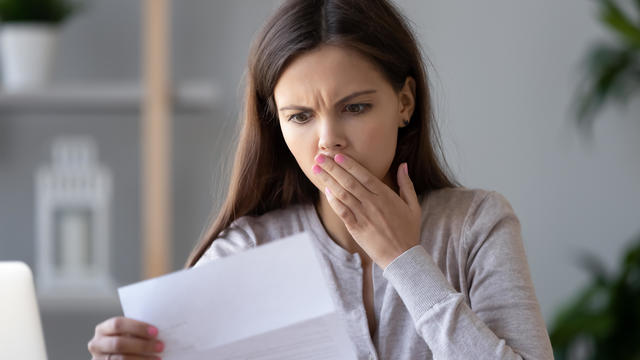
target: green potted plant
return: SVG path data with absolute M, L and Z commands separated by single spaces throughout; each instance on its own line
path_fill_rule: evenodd
M 591 274 L 591 282 L 556 314 L 549 331 L 556 359 L 640 359 L 640 233 L 630 243 L 617 272 L 607 271 L 604 265 L 593 255 L 582 255 L 582 264 Z M 629 1 L 624 9 L 613 0 L 597 0 L 599 19 L 612 34 L 612 40 L 598 43 L 591 48 L 584 64 L 586 77 L 579 88 L 577 100 L 574 104 L 577 125 L 590 134 L 598 111 L 609 101 L 614 100 L 621 104 L 625 104 L 640 92 L 640 0 Z
M 556 360 L 573 359 L 640 359 L 640 235 L 634 239 L 623 257 L 622 263 L 617 272 L 609 272 L 594 255 L 583 255 L 582 263 L 592 274 L 591 282 L 571 301 L 558 312 L 550 330 L 550 336 Z
M 60 26 L 79 8 L 79 4 L 66 0 L 0 0 L 0 51 L 2 58 L 3 88 L 7 91 L 23 91 L 37 89 L 46 86 L 49 80 Z
M 585 77 L 578 88 L 577 95 L 574 102 L 574 106 L 577 123 L 585 132 L 591 134 L 592 126 L 598 111 L 608 102 L 614 100 L 620 104 L 625 104 L 636 95 L 640 94 L 640 0 L 626 1 L 626 7 L 619 6 L 615 0 L 596 0 L 598 7 L 598 18 L 611 35 L 610 39 L 592 45 L 582 66 Z

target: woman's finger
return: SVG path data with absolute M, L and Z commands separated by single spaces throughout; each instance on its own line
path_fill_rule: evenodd
M 91 340 L 89 344 L 90 353 L 113 354 L 111 358 L 117 354 L 144 355 L 151 355 L 159 353 L 164 350 L 164 345 L 161 341 L 155 340 L 147 340 L 134 337 L 116 336 L 102 336 Z
M 335 154 L 333 161 L 350 174 L 365 188 L 372 193 L 378 195 L 382 194 L 385 188 L 389 188 L 385 184 L 369 171 L 369 170 L 353 159 L 343 154 Z
M 158 329 L 151 325 L 132 319 L 124 317 L 113 317 L 97 325 L 95 331 L 97 335 L 110 336 L 126 334 L 145 339 L 150 339 L 155 338 L 158 334 Z
M 409 176 L 408 171 L 408 167 L 407 163 L 403 163 L 398 167 L 397 178 L 397 182 L 399 186 L 399 195 L 412 211 L 415 211 L 420 208 L 420 206 L 418 198 L 414 188 L 413 183 Z
M 351 173 L 337 164 L 334 160 L 321 154 L 315 157 L 316 163 L 339 184 L 356 198 L 362 200 L 371 195 L 372 193 Z
M 92 360 L 159 360 L 160 358 L 161 357 L 150 355 L 141 355 L 119 354 L 106 354 L 97 357 L 93 357 Z
M 341 201 L 341 203 L 351 210 L 354 215 L 362 210 L 362 201 L 358 198 L 347 189 L 346 189 L 339 183 L 329 174 L 316 164 L 312 167 L 313 173 L 317 175 L 322 182 L 331 192 L 334 197 Z
M 357 224 L 357 219 L 355 215 L 352 210 L 333 194 L 329 187 L 325 187 L 325 194 L 330 205 L 334 211 L 340 218 L 344 223 L 347 228 L 355 227 Z

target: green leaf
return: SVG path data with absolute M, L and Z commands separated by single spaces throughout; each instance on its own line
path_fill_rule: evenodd
M 578 125 L 591 127 L 596 113 L 609 98 L 627 99 L 632 88 L 637 87 L 638 79 L 633 73 L 640 66 L 635 49 L 615 47 L 607 44 L 600 44 L 593 47 L 589 52 L 584 70 L 588 77 L 580 86 L 575 108 Z
M 624 284 L 630 288 L 630 291 L 635 292 L 639 294 L 638 301 L 640 304 L 640 232 L 632 241 L 631 245 L 626 252 L 624 258 L 621 271 Z
M 556 316 L 554 322 L 550 335 L 553 346 L 559 348 L 569 346 L 579 335 L 587 335 L 593 337 L 600 337 L 609 332 L 613 323 L 612 317 L 608 310 L 609 296 L 609 287 L 605 285 L 592 284 L 581 292 L 569 304 L 564 306 Z
M 563 307 L 556 317 L 553 326 L 549 332 L 556 358 L 560 360 L 570 358 L 572 346 L 586 339 L 593 345 L 593 351 L 589 359 L 640 359 L 640 353 L 640 286 L 640 232 L 632 240 L 630 245 L 624 253 L 621 266 L 617 274 L 608 276 L 603 280 L 598 280 L 603 271 L 598 260 L 591 258 L 586 259 L 591 269 L 595 263 L 596 271 L 591 273 L 594 277 L 591 284 L 583 289 L 573 300 Z
M 640 27 L 634 24 L 624 12 L 611 0 L 603 0 L 602 7 L 600 14 L 600 19 L 616 33 L 620 36 L 622 41 L 636 48 L 640 48 Z
M 56 24 L 61 23 L 81 8 L 81 4 L 76 2 L 72 2 L 68 0 L 0 0 L 0 20 L 3 22 L 40 22 Z

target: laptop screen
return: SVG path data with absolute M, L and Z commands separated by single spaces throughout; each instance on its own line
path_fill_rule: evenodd
M 24 262 L 0 262 L 0 359 L 42 360 L 46 360 L 46 352 L 40 316 L 34 288 L 33 278 L 31 270 Z

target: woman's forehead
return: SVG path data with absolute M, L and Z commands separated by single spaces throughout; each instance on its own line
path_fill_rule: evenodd
M 291 62 L 285 69 L 279 79 L 274 90 L 274 95 L 279 106 L 295 102 L 309 101 L 311 97 L 321 96 L 328 99 L 335 99 L 340 98 L 346 94 L 365 89 L 377 89 L 387 84 L 383 76 L 371 62 L 357 51 L 342 47 L 327 45 L 323 46 L 301 55 Z

